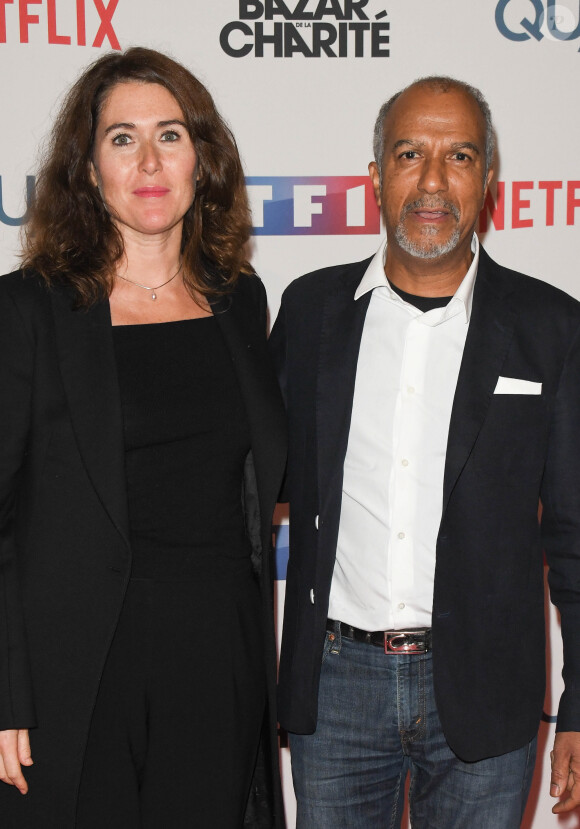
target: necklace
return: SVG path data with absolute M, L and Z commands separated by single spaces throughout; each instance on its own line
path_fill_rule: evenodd
M 179 266 L 175 274 L 166 281 L 155 287 L 152 287 L 144 285 L 128 278 L 118 274 L 119 278 L 127 282 L 136 286 L 152 292 L 151 295 L 151 300 L 154 301 L 157 299 L 156 291 L 168 284 L 176 278 L 180 272 L 182 268 L 182 261 L 180 261 Z

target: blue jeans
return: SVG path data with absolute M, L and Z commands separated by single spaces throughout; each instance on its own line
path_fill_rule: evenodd
M 338 628 L 333 637 L 326 636 L 320 685 L 317 729 L 313 735 L 290 735 L 293 777 L 297 801 L 297 829 L 393 829 L 400 826 L 404 803 L 405 778 L 410 771 L 409 806 L 413 829 L 517 829 L 520 825 L 533 774 L 537 739 L 517 751 L 477 762 L 463 762 L 451 751 L 444 737 L 435 704 L 431 655 L 386 655 L 379 647 L 342 638 Z

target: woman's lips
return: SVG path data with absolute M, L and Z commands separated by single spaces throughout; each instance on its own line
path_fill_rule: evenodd
M 142 187 L 144 188 L 139 188 L 133 191 L 134 195 L 141 197 L 150 198 L 160 197 L 163 196 L 169 192 L 169 188 L 159 187 Z

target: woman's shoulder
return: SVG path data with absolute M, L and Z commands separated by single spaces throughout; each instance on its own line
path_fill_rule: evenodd
M 16 307 L 20 315 L 25 316 L 36 315 L 47 311 L 49 307 L 50 290 L 44 279 L 37 273 L 31 270 L 19 269 L 0 276 L 0 308 L 6 309 L 7 306 Z
M 237 320 L 241 326 L 257 326 L 259 330 L 266 330 L 266 320 L 267 306 L 265 289 L 260 279 L 254 272 L 249 273 L 241 273 L 236 280 L 234 285 L 213 304 L 215 313 L 227 313 Z
M 18 269 L 0 276 L 0 293 L 3 295 L 9 294 L 15 297 L 24 299 L 28 297 L 33 298 L 46 297 L 48 294 L 48 286 L 44 279 L 36 272 L 28 269 Z
M 266 313 L 267 303 L 266 291 L 263 282 L 255 272 L 249 273 L 241 273 L 236 283 L 232 298 L 234 304 L 247 308 L 261 320 Z
M 265 288 L 262 281 L 255 271 L 247 273 L 240 273 L 234 290 L 242 295 L 257 299 L 255 300 L 260 302 L 265 295 Z

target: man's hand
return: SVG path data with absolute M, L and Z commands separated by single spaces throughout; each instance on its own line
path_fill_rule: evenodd
M 554 747 L 551 753 L 551 764 L 552 768 L 550 793 L 551 797 L 558 797 L 568 791 L 569 795 L 566 799 L 558 803 L 553 807 L 552 812 L 556 814 L 570 811 L 580 806 L 580 732 L 557 732 L 555 736 Z
M 28 785 L 22 773 L 21 766 L 31 766 L 33 762 L 31 756 L 28 729 L 8 730 L 0 731 L 0 780 L 10 785 L 15 785 L 22 794 L 28 793 Z

